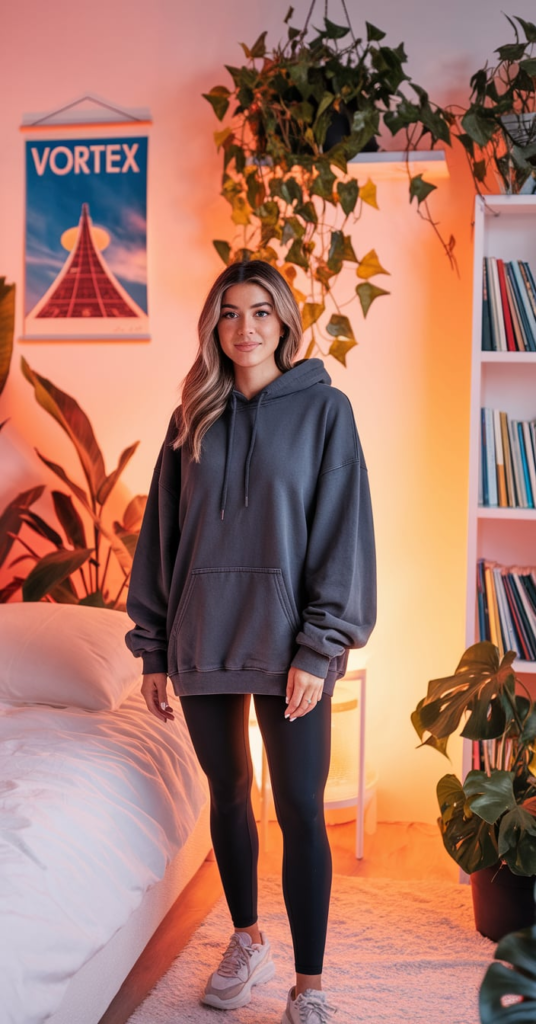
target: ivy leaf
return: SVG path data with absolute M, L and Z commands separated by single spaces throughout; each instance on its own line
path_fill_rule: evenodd
M 461 124 L 464 130 L 479 146 L 484 147 L 491 141 L 496 127 L 494 122 L 484 116 L 476 109 L 467 111 L 461 119 Z
M 371 305 L 374 300 L 380 296 L 390 294 L 389 292 L 372 284 L 369 282 L 364 282 L 364 283 L 357 285 L 355 290 L 360 300 L 364 316 L 366 317 Z
M 359 262 L 359 266 L 356 271 L 357 276 L 361 278 L 367 279 L 377 274 L 385 274 L 390 276 L 390 272 L 385 270 L 380 263 L 375 250 L 373 249 L 368 252 Z
M 531 77 L 536 77 L 536 58 L 529 58 L 525 60 L 520 62 L 519 67 L 524 72 Z
M 281 242 L 284 245 L 293 239 L 298 239 L 302 238 L 305 232 L 305 228 L 296 217 L 285 218 Z
M 304 252 L 301 240 L 296 238 L 292 244 L 286 255 L 287 262 L 293 263 L 306 269 L 309 269 L 309 262 Z
M 370 23 L 365 21 L 367 32 L 367 42 L 375 41 L 379 41 L 385 38 L 386 33 L 380 30 Z
M 316 303 L 306 302 L 303 307 L 302 312 L 302 324 L 304 332 L 313 324 L 317 321 L 324 311 L 325 307 L 323 303 Z
M 494 52 L 498 53 L 500 61 L 510 61 L 514 62 L 520 60 L 525 52 L 525 43 L 512 43 L 499 46 Z
M 222 121 L 229 107 L 229 98 L 231 94 L 229 90 L 224 86 L 216 86 L 207 94 L 202 94 L 203 97 L 211 104 L 216 115 L 219 120 Z
M 423 180 L 422 174 L 419 174 L 411 178 L 410 185 L 410 204 L 417 197 L 418 205 L 427 198 L 427 196 L 438 187 Z
M 338 181 L 337 186 L 337 190 L 341 203 L 342 208 L 347 217 L 354 210 L 357 200 L 359 192 L 359 187 L 356 180 L 351 180 L 347 182 Z
M 295 213 L 305 221 L 316 225 L 318 222 L 318 218 L 313 201 L 309 201 L 302 205 L 295 207 Z
M 295 202 L 301 204 L 303 200 L 303 195 L 301 187 L 293 177 L 290 177 L 282 182 L 280 194 L 283 199 L 290 205 Z
M 351 349 L 357 345 L 356 341 L 336 339 L 331 345 L 329 350 L 329 354 L 338 360 L 346 368 L 346 355 Z
M 228 242 L 221 240 L 214 240 L 213 244 L 218 254 L 226 265 L 229 265 L 230 261 L 231 248 Z
M 214 132 L 214 140 L 218 150 L 219 150 L 224 143 L 233 135 L 231 127 L 227 127 L 219 131 Z
M 340 314 L 333 314 L 326 328 L 329 334 L 336 338 L 341 338 L 350 339 L 355 342 L 355 338 L 353 332 L 349 319 L 345 316 Z
M 375 208 L 379 209 L 376 199 L 376 187 L 369 178 L 364 186 L 360 187 L 359 194 L 360 199 Z
M 232 211 L 231 218 L 236 225 L 246 225 L 250 223 L 250 216 L 249 218 L 250 209 L 249 205 L 242 196 L 235 196 L 232 200 Z
M 324 19 L 325 29 L 325 35 L 330 39 L 338 39 L 342 38 L 348 34 L 349 28 L 345 26 L 339 26 L 332 22 L 327 18 Z
M 323 160 L 316 163 L 317 174 L 310 189 L 310 195 L 316 194 L 333 203 L 333 189 L 335 181 L 335 175 L 327 161 Z
M 536 42 L 536 26 L 534 23 L 528 22 L 518 16 L 514 16 L 517 21 L 521 24 L 525 33 L 526 39 L 529 42 Z

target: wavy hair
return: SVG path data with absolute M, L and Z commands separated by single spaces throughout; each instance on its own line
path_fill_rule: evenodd
M 200 463 L 203 435 L 223 413 L 234 384 L 234 364 L 221 348 L 217 330 L 224 293 L 231 286 L 242 283 L 257 283 L 270 293 L 277 315 L 284 326 L 283 335 L 274 354 L 275 362 L 281 373 L 290 369 L 302 339 L 302 326 L 299 308 L 290 287 L 280 272 L 267 262 L 260 260 L 249 260 L 232 263 L 217 278 L 208 294 L 198 321 L 199 348 L 193 365 L 181 383 L 182 390 L 181 405 L 175 411 L 178 433 L 172 444 L 173 450 L 185 444 L 192 459 Z

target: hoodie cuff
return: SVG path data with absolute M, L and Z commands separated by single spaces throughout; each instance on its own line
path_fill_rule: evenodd
M 155 650 L 142 654 L 143 669 L 141 674 L 159 673 L 163 673 L 167 675 L 167 650 L 160 649 L 162 650 Z
M 300 645 L 297 652 L 291 661 L 291 666 L 308 672 L 313 675 L 325 679 L 327 675 L 331 658 L 315 651 L 311 648 L 306 646 Z

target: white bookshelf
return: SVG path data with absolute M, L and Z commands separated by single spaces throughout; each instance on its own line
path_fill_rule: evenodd
M 488 558 L 505 565 L 536 566 L 536 509 L 478 507 L 478 490 L 480 447 L 480 409 L 484 406 L 499 408 L 515 419 L 532 419 L 536 417 L 536 353 L 482 352 L 482 266 L 484 256 L 494 256 L 507 260 L 520 259 L 529 261 L 534 272 L 536 268 L 536 196 L 516 196 L 494 195 L 475 199 L 472 347 L 469 466 L 466 619 L 466 648 L 479 640 L 478 625 L 476 566 L 478 558 Z M 527 662 L 516 659 L 514 666 L 527 685 L 536 693 L 536 662 Z M 464 776 L 471 766 L 471 742 L 464 741 Z

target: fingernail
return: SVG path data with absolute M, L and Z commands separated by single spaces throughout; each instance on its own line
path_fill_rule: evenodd
M 291 722 L 295 721 L 295 717 L 291 717 L 293 718 L 290 718 L 290 722 Z
M 287 712 L 284 717 L 286 718 L 284 719 L 288 719 L 289 718 L 289 714 Z
M 163 711 L 166 707 L 166 703 L 164 702 L 163 701 L 160 705 Z
M 288 705 L 289 702 L 289 698 L 287 697 L 285 697 L 285 700 Z

